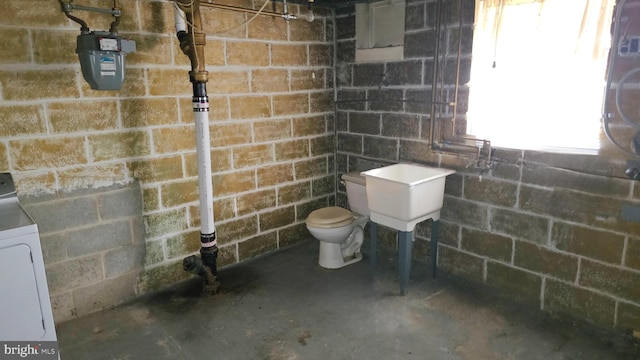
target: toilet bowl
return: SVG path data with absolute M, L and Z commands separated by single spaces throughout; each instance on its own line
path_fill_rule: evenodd
M 324 268 L 335 269 L 363 260 L 360 250 L 364 239 L 364 228 L 369 219 L 369 212 L 366 200 L 364 177 L 355 172 L 345 174 L 341 177 L 347 187 L 347 198 L 352 211 L 336 206 L 327 207 L 315 210 L 309 214 L 306 220 L 307 230 L 320 242 L 318 264 Z

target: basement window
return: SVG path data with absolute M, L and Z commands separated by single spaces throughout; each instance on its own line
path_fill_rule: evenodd
M 405 20 L 405 0 L 386 0 L 369 3 L 356 3 L 356 62 L 391 61 L 403 59 Z
M 535 150 L 570 153 L 596 154 L 599 147 L 600 123 L 608 52 L 610 41 L 610 29 L 614 0 L 476 0 L 471 75 L 469 87 L 468 133 L 482 139 L 488 139 L 494 147 Z

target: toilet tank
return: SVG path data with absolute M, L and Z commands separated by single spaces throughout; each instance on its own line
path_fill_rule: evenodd
M 368 216 L 370 215 L 367 198 L 365 184 L 365 177 L 359 174 L 361 172 L 351 172 L 343 174 L 341 178 L 345 182 L 347 195 L 348 199 L 349 209 L 354 212 L 361 215 Z

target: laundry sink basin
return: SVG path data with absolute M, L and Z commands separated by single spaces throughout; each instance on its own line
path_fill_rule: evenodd
M 366 180 L 366 191 L 371 221 L 402 231 L 413 231 L 417 223 L 429 219 L 438 220 L 443 203 L 445 183 L 446 176 L 453 174 L 454 170 L 405 163 L 401 163 L 361 172 Z

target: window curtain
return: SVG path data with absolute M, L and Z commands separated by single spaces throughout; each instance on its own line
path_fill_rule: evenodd
M 568 23 L 563 30 L 569 33 L 575 33 L 576 53 L 583 53 L 591 51 L 594 59 L 606 56 L 606 52 L 609 48 L 607 31 L 612 15 L 612 10 L 616 0 L 486 0 L 476 0 L 476 16 L 481 20 L 476 25 L 475 29 L 484 32 L 490 31 L 495 51 L 498 48 L 501 31 L 501 25 L 504 14 L 513 10 L 515 6 L 525 5 L 530 14 L 525 18 L 532 21 L 527 23 L 541 29 L 549 26 L 554 27 L 554 22 L 563 20 L 558 11 L 564 12 Z M 550 6 L 545 10 L 545 3 Z M 530 26 L 529 31 L 535 29 Z
M 609 27 L 615 0 L 476 0 L 476 20 L 474 31 L 469 110 L 468 114 L 469 132 L 477 137 L 491 140 L 494 145 L 504 147 L 534 149 L 569 148 L 597 149 L 599 145 L 600 115 L 607 55 L 610 43 Z M 576 136 L 576 128 L 583 134 Z

